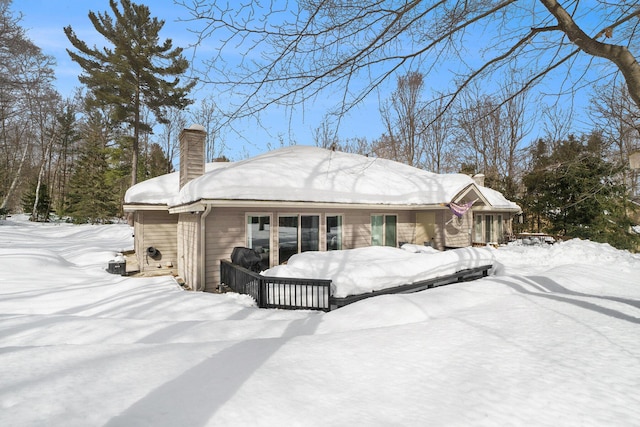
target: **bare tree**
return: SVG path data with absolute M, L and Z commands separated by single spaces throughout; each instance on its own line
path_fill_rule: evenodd
M 162 130 L 159 136 L 159 144 L 162 148 L 168 160 L 166 167 L 166 173 L 169 173 L 173 171 L 173 163 L 177 156 L 178 152 L 180 131 L 186 127 L 186 118 L 182 109 L 173 107 L 167 109 L 165 113 L 167 120 L 161 127 Z
M 436 173 L 455 172 L 455 168 L 451 161 L 452 155 L 451 149 L 453 136 L 453 116 L 449 111 L 445 111 L 444 99 L 440 96 L 436 96 L 434 100 L 427 105 L 424 117 L 424 121 L 421 125 L 423 129 L 424 147 L 424 158 L 422 161 L 422 168 Z
M 228 91 L 229 99 L 238 100 L 231 107 L 231 118 L 252 116 L 272 105 L 293 106 L 313 101 L 324 94 L 330 94 L 337 101 L 333 113 L 342 115 L 391 79 L 410 68 L 452 82 L 444 111 L 450 107 L 458 95 L 473 81 L 482 80 L 489 87 L 495 74 L 514 66 L 527 71 L 512 93 L 528 90 L 539 82 L 559 81 L 558 93 L 576 91 L 578 79 L 585 85 L 609 75 L 622 74 L 634 103 L 640 106 L 640 68 L 630 47 L 637 46 L 638 32 L 636 27 L 640 9 L 637 1 L 564 2 L 545 0 L 524 3 L 513 0 L 442 1 L 344 0 L 298 0 L 297 5 L 274 0 L 230 5 L 228 1 L 178 0 L 189 12 L 194 23 L 203 25 L 198 29 L 199 41 L 217 49 L 202 77 L 202 81 Z M 596 57 L 599 66 L 597 76 L 589 73 Z M 575 79 L 562 79 L 574 71 Z
M 488 184 L 502 190 L 509 196 L 515 196 L 516 189 L 515 185 L 518 180 L 521 169 L 522 153 L 522 141 L 530 126 L 526 111 L 526 94 L 522 93 L 516 96 L 511 95 L 508 88 L 512 86 L 507 84 L 503 98 L 507 100 L 501 103 L 494 97 L 484 94 L 478 89 L 475 94 L 468 93 L 461 97 L 456 112 L 456 126 L 458 130 L 459 153 L 463 156 L 464 162 L 475 166 L 475 171 L 485 174 Z
M 397 87 L 389 99 L 381 105 L 380 110 L 381 116 L 387 132 L 379 141 L 380 146 L 376 151 L 387 153 L 384 157 L 414 166 L 419 166 L 422 162 L 425 147 L 422 127 L 424 111 L 424 102 L 421 97 L 424 87 L 424 76 L 419 72 L 413 71 L 397 78 Z
M 206 157 L 208 162 L 212 162 L 217 158 L 221 157 L 225 147 L 224 143 L 219 137 L 219 128 L 221 117 L 217 105 L 211 96 L 201 100 L 198 108 L 192 111 L 191 116 L 194 122 L 204 127 L 207 135 L 205 143 L 206 145 Z
M 20 17 L 15 17 L 9 7 L 10 1 L 0 0 L 0 151 L 4 154 L 0 159 L 0 194 L 2 198 L 0 209 L 8 209 L 17 198 L 24 175 L 30 168 L 33 152 L 33 148 L 39 140 L 37 118 L 44 115 L 43 104 L 39 102 L 39 95 L 52 92 L 52 82 L 54 78 L 52 67 L 54 62 L 52 57 L 43 54 L 40 49 L 29 40 L 20 25 Z M 42 164 L 39 158 L 37 169 Z
M 327 149 L 339 149 L 342 151 L 344 151 L 340 144 L 339 139 L 337 135 L 336 128 L 331 125 L 327 117 L 325 117 L 319 126 L 313 130 L 313 137 L 316 146 Z
M 608 151 L 613 159 L 617 159 L 618 164 L 627 165 L 631 154 L 640 150 L 640 110 L 632 101 L 625 86 L 613 84 L 600 86 L 596 89 L 596 93 L 591 102 L 591 116 L 598 125 L 601 130 L 604 140 L 609 142 L 610 146 Z M 639 176 L 639 171 L 625 168 L 623 180 L 632 194 L 638 194 Z

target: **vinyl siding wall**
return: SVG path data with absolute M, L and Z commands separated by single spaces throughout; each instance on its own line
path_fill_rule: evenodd
M 199 247 L 198 242 L 200 219 L 200 214 L 181 213 L 177 224 L 178 238 L 177 240 L 179 264 L 178 273 L 192 289 L 200 289 L 199 258 Z
M 278 235 L 278 217 L 284 215 L 320 215 L 320 250 L 324 250 L 326 233 L 326 215 L 343 215 L 343 249 L 350 249 L 371 246 L 371 214 L 397 215 L 397 231 L 398 243 L 403 242 L 414 243 L 416 232 L 415 227 L 416 215 L 415 211 L 382 211 L 331 209 L 306 209 L 250 210 L 239 208 L 213 208 L 206 220 L 206 244 L 205 249 L 206 263 L 205 267 L 206 275 L 206 291 L 215 291 L 219 284 L 219 264 L 222 259 L 229 260 L 234 247 L 243 247 L 247 246 L 246 237 L 246 215 L 271 215 L 272 251 L 277 251 L 277 240 L 273 237 Z M 442 220 L 442 215 L 436 214 L 436 219 Z M 442 227 L 436 224 L 435 228 L 438 232 Z M 441 238 L 437 236 L 436 241 L 440 244 Z M 184 275 L 185 280 L 189 283 L 189 279 Z M 194 276 L 195 272 L 191 272 L 190 277 Z
M 141 271 L 156 269 L 159 263 L 164 267 L 170 265 L 177 266 L 177 225 L 178 219 L 175 215 L 171 215 L 166 211 L 137 211 L 134 218 L 135 250 Z M 146 255 L 148 247 L 153 247 L 159 250 L 161 256 L 157 259 L 152 259 Z
M 443 216 L 444 222 L 445 247 L 450 248 L 466 247 L 471 245 L 471 235 L 473 215 L 471 209 L 459 219 L 449 212 Z

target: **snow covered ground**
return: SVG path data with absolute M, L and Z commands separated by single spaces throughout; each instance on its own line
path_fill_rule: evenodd
M 104 270 L 115 252 L 132 247 L 131 229 L 127 225 L 85 226 L 28 223 L 22 216 L 0 222 L 0 426 L 128 426 L 345 425 L 462 426 L 472 425 L 635 426 L 640 420 L 640 257 L 604 245 L 576 240 L 550 246 L 500 248 L 495 251 L 495 276 L 406 295 L 390 295 L 368 299 L 329 313 L 256 309 L 249 297 L 234 294 L 216 295 L 182 291 L 170 277 L 128 278 L 109 274 Z

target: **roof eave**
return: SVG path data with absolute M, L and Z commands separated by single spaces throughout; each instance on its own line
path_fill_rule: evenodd
M 203 211 L 205 206 L 220 207 L 229 207 L 255 209 L 261 209 L 272 208 L 275 204 L 280 208 L 297 208 L 342 209 L 346 210 L 353 209 L 388 210 L 390 211 L 400 209 L 419 210 L 441 210 L 446 208 L 442 203 L 428 204 L 400 204 L 366 203 L 323 202 L 305 201 L 269 200 L 250 200 L 228 199 L 201 199 L 190 203 L 169 207 L 169 213 L 179 213 L 199 211 Z
M 124 203 L 123 208 L 124 212 L 145 211 L 168 211 L 169 207 L 165 204 L 147 203 Z

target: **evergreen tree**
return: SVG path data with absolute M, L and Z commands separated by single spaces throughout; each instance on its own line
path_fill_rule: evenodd
M 115 119 L 119 122 L 128 123 L 133 129 L 131 153 L 131 186 L 137 182 L 139 155 L 139 137 L 142 131 L 150 131 L 150 125 L 144 122 L 141 111 L 144 106 L 148 107 L 162 124 L 166 122 L 164 111 L 167 107 L 183 108 L 193 102 L 186 97 L 196 82 L 181 86 L 179 77 L 188 69 L 188 62 L 182 55 L 183 48 L 173 48 L 171 39 L 167 39 L 159 45 L 159 33 L 165 21 L 150 17 L 150 11 L 147 6 L 134 4 L 129 0 L 121 0 L 122 12 L 116 0 L 109 0 L 113 17 L 106 13 L 89 12 L 89 18 L 95 28 L 112 46 L 100 49 L 96 47 L 90 48 L 84 41 L 80 40 L 70 26 L 64 28 L 65 33 L 77 52 L 67 51 L 72 59 L 82 67 L 83 73 L 78 79 L 93 92 L 97 101 L 114 106 Z
M 638 238 L 628 232 L 631 225 L 627 203 L 626 189 L 621 179 L 622 166 L 606 161 L 603 155 L 603 143 L 600 135 L 595 133 L 586 138 L 577 139 L 571 135 L 566 141 L 560 142 L 550 154 L 543 154 L 546 150 L 545 141 L 539 142 L 535 149 L 537 155 L 534 169 L 522 179 L 527 191 L 523 202 L 530 220 L 537 226 L 536 231 L 543 231 L 568 237 L 588 239 L 598 242 L 605 242 L 622 249 L 637 249 Z
M 36 206 L 36 212 L 32 212 L 35 204 L 37 183 L 33 182 L 30 187 L 29 191 L 23 194 L 22 199 L 22 206 L 24 211 L 32 214 L 31 219 L 37 222 L 44 222 L 49 220 L 50 206 L 50 198 L 48 188 L 46 184 L 42 183 L 40 185 L 38 196 L 38 202 Z
M 89 115 L 83 135 L 85 142 L 75 169 L 69 183 L 68 206 L 67 210 L 70 216 L 78 223 L 90 222 L 94 223 L 107 221 L 118 214 L 118 207 L 119 193 L 115 191 L 112 181 L 113 168 L 109 165 L 114 149 L 107 146 L 107 139 L 104 134 L 103 130 L 108 127 L 104 122 L 103 117 L 96 111 Z
M 153 143 L 150 147 L 147 162 L 148 165 L 147 170 L 147 178 L 151 178 L 159 176 L 168 172 L 166 170 L 173 171 L 173 167 L 164 152 L 161 146 L 157 143 Z
M 58 155 L 59 156 L 56 167 L 55 176 L 55 194 L 58 196 L 53 198 L 56 213 L 61 217 L 66 216 L 66 210 L 67 204 L 66 200 L 67 194 L 67 187 L 73 168 L 74 152 L 79 138 L 77 130 L 76 115 L 76 110 L 74 106 L 71 102 L 67 102 L 63 108 L 57 119 L 60 129 L 60 135 L 56 142 Z

